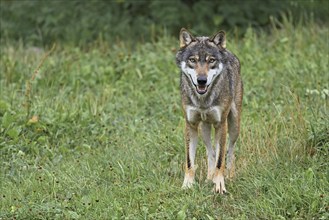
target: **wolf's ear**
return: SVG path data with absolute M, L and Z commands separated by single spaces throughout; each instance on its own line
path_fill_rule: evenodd
M 194 41 L 194 37 L 184 28 L 183 27 L 180 31 L 180 48 L 184 47 L 188 45 L 193 41 Z
M 212 41 L 217 45 L 222 47 L 224 50 L 226 47 L 226 38 L 225 33 L 224 31 L 220 31 L 212 37 L 211 40 Z

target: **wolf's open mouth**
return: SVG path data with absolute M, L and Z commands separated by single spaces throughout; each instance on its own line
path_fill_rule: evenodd
M 207 91 L 208 86 L 206 85 L 198 85 L 194 84 L 192 77 L 190 75 L 190 79 L 192 83 L 196 88 L 197 92 L 201 95 L 206 93 Z
M 205 85 L 196 85 L 196 89 L 199 94 L 203 94 L 207 92 L 207 86 Z

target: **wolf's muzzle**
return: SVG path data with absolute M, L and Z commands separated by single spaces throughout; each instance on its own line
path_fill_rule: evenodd
M 196 85 L 197 92 L 200 94 L 203 94 L 207 92 L 207 76 L 203 75 L 202 75 L 198 77 L 197 80 L 198 85 Z

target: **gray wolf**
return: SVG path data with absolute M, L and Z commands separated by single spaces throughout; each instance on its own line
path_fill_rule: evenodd
M 212 181 L 215 185 L 215 192 L 222 194 L 226 193 L 224 178 L 226 174 L 231 178 L 234 174 L 234 163 L 235 159 L 234 152 L 235 145 L 239 134 L 241 112 L 243 93 L 243 85 L 240 73 L 240 63 L 237 57 L 226 48 L 226 37 L 225 32 L 221 31 L 211 37 L 195 37 L 185 29 L 183 27 L 180 32 L 180 48 L 176 55 L 176 62 L 181 71 L 180 80 L 181 98 L 183 111 L 185 119 L 185 137 L 186 157 L 185 178 L 184 176 L 183 188 L 189 188 L 193 185 L 194 181 L 196 167 L 195 163 L 195 157 L 199 130 L 205 144 L 208 160 L 208 168 L 207 179 Z M 227 173 L 225 173 L 226 145 L 227 129 L 229 134 L 229 143 L 227 155 Z M 211 134 L 212 128 L 214 128 L 214 148 L 212 147 Z

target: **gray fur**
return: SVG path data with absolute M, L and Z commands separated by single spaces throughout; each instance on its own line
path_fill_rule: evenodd
M 180 43 L 181 47 L 176 55 L 176 64 L 181 68 L 182 62 L 189 63 L 189 58 L 194 56 L 198 57 L 197 66 L 203 68 L 202 74 L 209 74 L 203 70 L 205 69 L 210 71 L 210 65 L 206 58 L 210 56 L 215 58 L 216 65 L 222 63 L 223 68 L 220 74 L 216 75 L 207 89 L 206 93 L 202 94 L 198 93 L 196 86 L 192 81 L 190 77 L 181 70 L 180 81 L 180 86 L 183 109 L 186 121 L 186 146 L 187 150 L 192 146 L 189 141 L 192 137 L 189 135 L 199 128 L 199 124 L 205 124 L 201 128 L 207 128 L 209 134 L 209 126 L 215 127 L 215 143 L 219 143 L 216 150 L 217 154 L 215 159 L 218 166 L 215 167 L 213 180 L 216 186 L 215 187 L 216 192 L 224 193 L 226 191 L 222 174 L 225 168 L 226 140 L 226 125 L 228 128 L 230 139 L 228 153 L 228 163 L 229 173 L 234 166 L 234 147 L 239 134 L 241 109 L 242 105 L 243 87 L 240 71 L 240 63 L 237 57 L 233 53 L 226 49 L 226 41 L 225 34 L 222 30 L 212 37 L 193 37 L 186 29 L 181 29 Z M 186 166 L 186 172 L 183 186 L 189 186 L 194 182 L 194 177 L 188 177 L 190 169 L 195 170 L 196 168 Z M 219 117 L 221 121 L 211 120 L 207 120 L 204 118 L 216 118 L 214 114 L 219 111 L 214 111 L 207 116 L 211 109 L 218 106 L 221 111 Z M 209 148 L 209 139 L 205 140 L 209 152 L 213 153 Z M 193 110 L 193 120 L 190 119 L 191 115 L 188 111 Z M 211 163 L 211 158 L 208 154 L 208 162 Z M 189 154 L 187 154 L 187 160 L 189 160 Z M 191 69 L 194 64 L 189 66 Z M 202 135 L 206 137 L 210 135 Z

